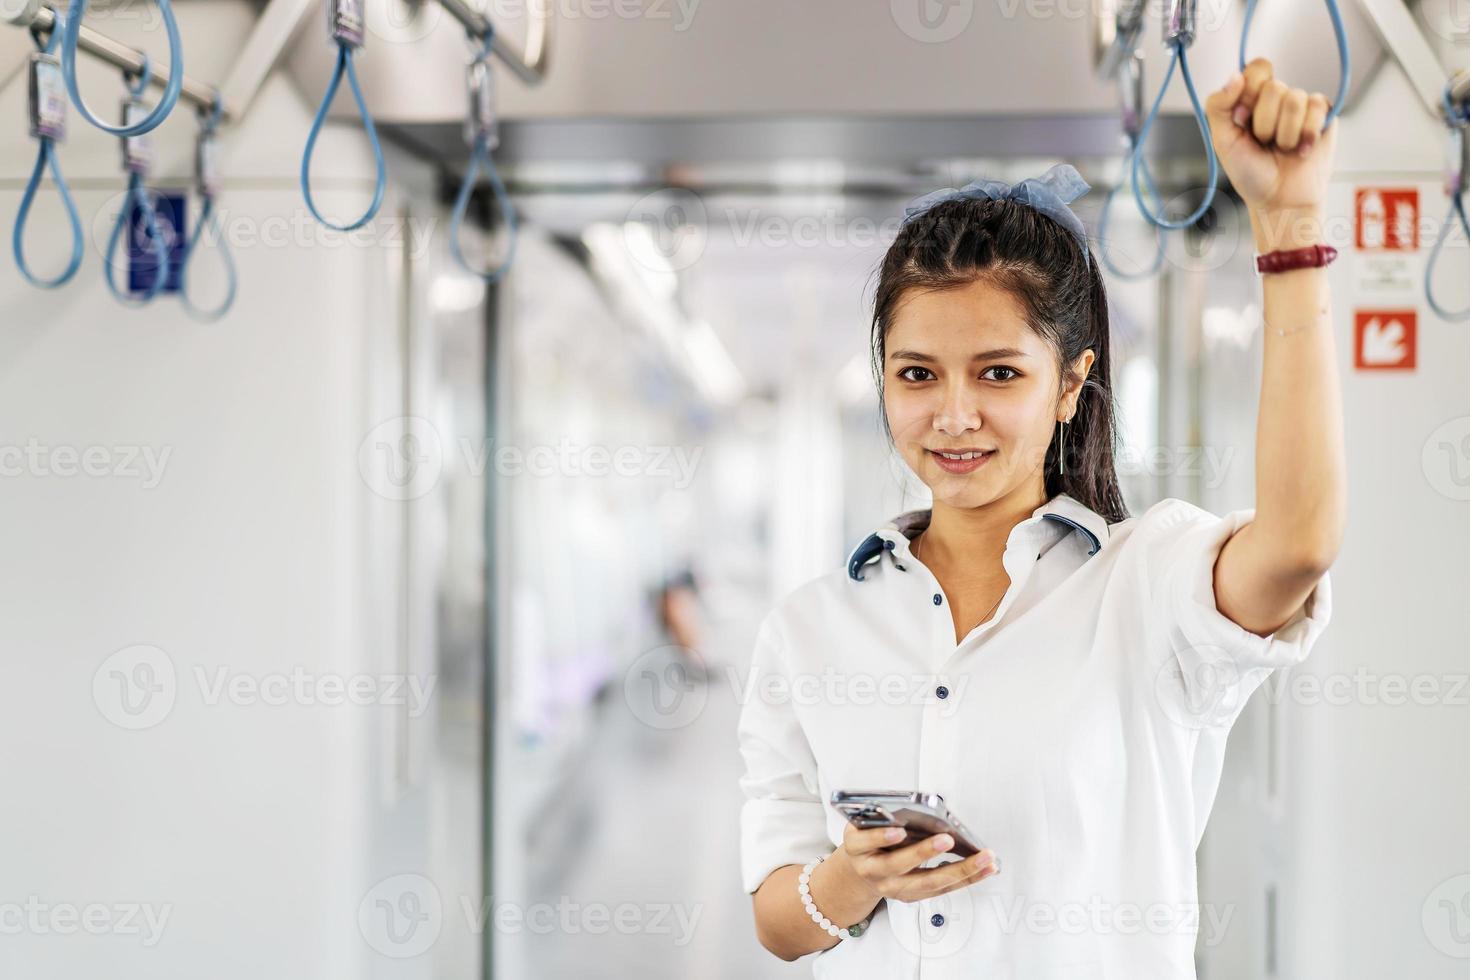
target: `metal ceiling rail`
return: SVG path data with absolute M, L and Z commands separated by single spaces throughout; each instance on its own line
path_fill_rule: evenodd
M 272 0 L 266 6 L 218 95 L 224 101 L 222 120 L 229 122 L 238 121 L 313 5 L 313 0 Z M 492 38 L 492 50 L 518 77 L 531 84 L 542 82 L 549 67 L 551 23 L 549 5 L 532 3 L 523 51 L 497 31 Z M 82 24 L 77 47 L 123 71 L 141 75 L 145 61 L 144 53 Z M 53 4 L 31 0 L 7 20 L 22 28 L 34 28 L 41 36 L 49 36 L 57 20 Z M 482 38 L 492 24 L 463 0 L 436 0 L 471 35 Z M 185 76 L 180 95 L 203 110 L 212 108 L 217 97 L 216 88 Z M 169 79 L 169 67 L 155 61 L 151 65 L 151 83 L 162 88 Z
M 1446 74 L 1438 55 L 1424 35 L 1424 28 L 1403 0 L 1359 0 L 1359 5 L 1370 21 L 1383 45 L 1399 64 L 1427 110 L 1437 119 L 1443 119 L 1442 108 Z M 1461 98 L 1470 93 L 1470 79 L 1452 93 L 1455 98 Z
M 544 79 L 549 65 L 551 18 L 548 4 L 533 3 L 529 5 L 530 12 L 524 51 L 518 50 L 497 29 L 492 38 L 492 50 L 515 74 L 528 83 L 538 83 Z M 482 39 L 492 25 L 488 19 L 473 9 L 463 0 L 438 0 L 442 7 L 462 25 L 470 36 Z
M 1116 7 L 1113 19 L 1107 18 L 1105 10 L 1098 20 L 1098 27 L 1102 35 L 1098 40 L 1105 46 L 1097 65 L 1097 77 L 1110 80 L 1115 77 L 1138 48 L 1144 24 L 1145 0 L 1102 0 Z
M 162 88 L 168 83 L 172 66 L 162 62 L 148 62 L 143 52 L 116 41 L 83 24 L 79 32 L 78 48 L 128 73 L 138 76 L 143 75 L 145 64 L 149 65 L 151 72 L 149 79 L 152 85 Z M 47 38 L 54 29 L 57 22 L 56 11 L 52 5 L 32 1 L 10 18 L 11 23 L 30 28 Z M 203 110 L 212 107 L 218 96 L 212 87 L 185 76 L 181 88 L 180 95 Z
M 218 88 L 184 76 L 180 96 L 206 112 L 214 108 L 217 100 L 223 103 L 220 120 L 238 122 L 313 4 L 313 0 L 271 0 L 262 11 L 224 85 Z M 141 76 L 146 59 L 143 52 L 100 33 L 84 23 L 80 26 L 78 48 L 126 72 Z M 39 0 L 29 0 L 19 11 L 8 18 L 10 23 L 33 30 L 43 37 L 49 37 L 57 22 L 55 5 Z M 150 84 L 163 88 L 169 81 L 171 66 L 155 60 L 150 62 Z

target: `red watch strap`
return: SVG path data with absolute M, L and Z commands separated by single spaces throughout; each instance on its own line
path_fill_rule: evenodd
M 1324 267 L 1335 259 L 1339 252 L 1333 247 L 1321 243 L 1301 248 L 1289 250 L 1279 250 L 1254 256 L 1257 274 L 1281 272 L 1303 268 Z

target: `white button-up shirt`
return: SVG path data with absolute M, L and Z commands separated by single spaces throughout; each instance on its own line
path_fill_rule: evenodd
M 1292 619 L 1267 638 L 1250 633 L 1217 611 L 1212 566 L 1226 539 L 1255 516 L 1252 508 L 1219 517 L 1175 498 L 1115 525 L 1064 493 L 1013 528 L 1002 560 L 1011 582 L 994 615 L 956 644 L 949 602 L 934 575 L 910 553 L 909 540 L 927 525 L 930 510 L 911 511 L 882 526 L 855 548 L 847 564 L 794 590 L 761 621 L 738 731 L 744 761 L 741 869 L 746 890 L 753 893 L 774 869 L 829 853 L 842 841 L 845 820 L 828 802 L 834 789 L 938 792 L 958 818 L 1000 858 L 1001 873 L 933 900 L 880 902 L 868 930 L 814 956 L 817 977 L 1153 980 L 1193 978 L 1196 934 L 1230 912 L 1198 905 L 1195 856 L 1218 786 L 1228 729 L 1271 670 L 1302 662 L 1330 618 L 1331 596 L 1326 573 Z

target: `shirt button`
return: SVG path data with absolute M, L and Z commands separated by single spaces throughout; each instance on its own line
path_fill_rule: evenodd
M 938 593 L 933 595 L 933 603 L 937 606 L 942 604 L 942 595 Z
M 948 698 L 949 691 L 946 686 L 941 685 L 936 688 L 936 694 L 938 698 L 943 699 Z
M 935 912 L 930 919 L 931 925 L 937 928 L 943 926 L 945 920 L 943 915 Z

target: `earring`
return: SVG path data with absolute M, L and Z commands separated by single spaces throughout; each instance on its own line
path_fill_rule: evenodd
M 1058 452 L 1060 467 L 1060 473 L 1065 475 L 1066 471 L 1065 464 L 1065 448 L 1066 422 L 1059 420 L 1059 435 Z

